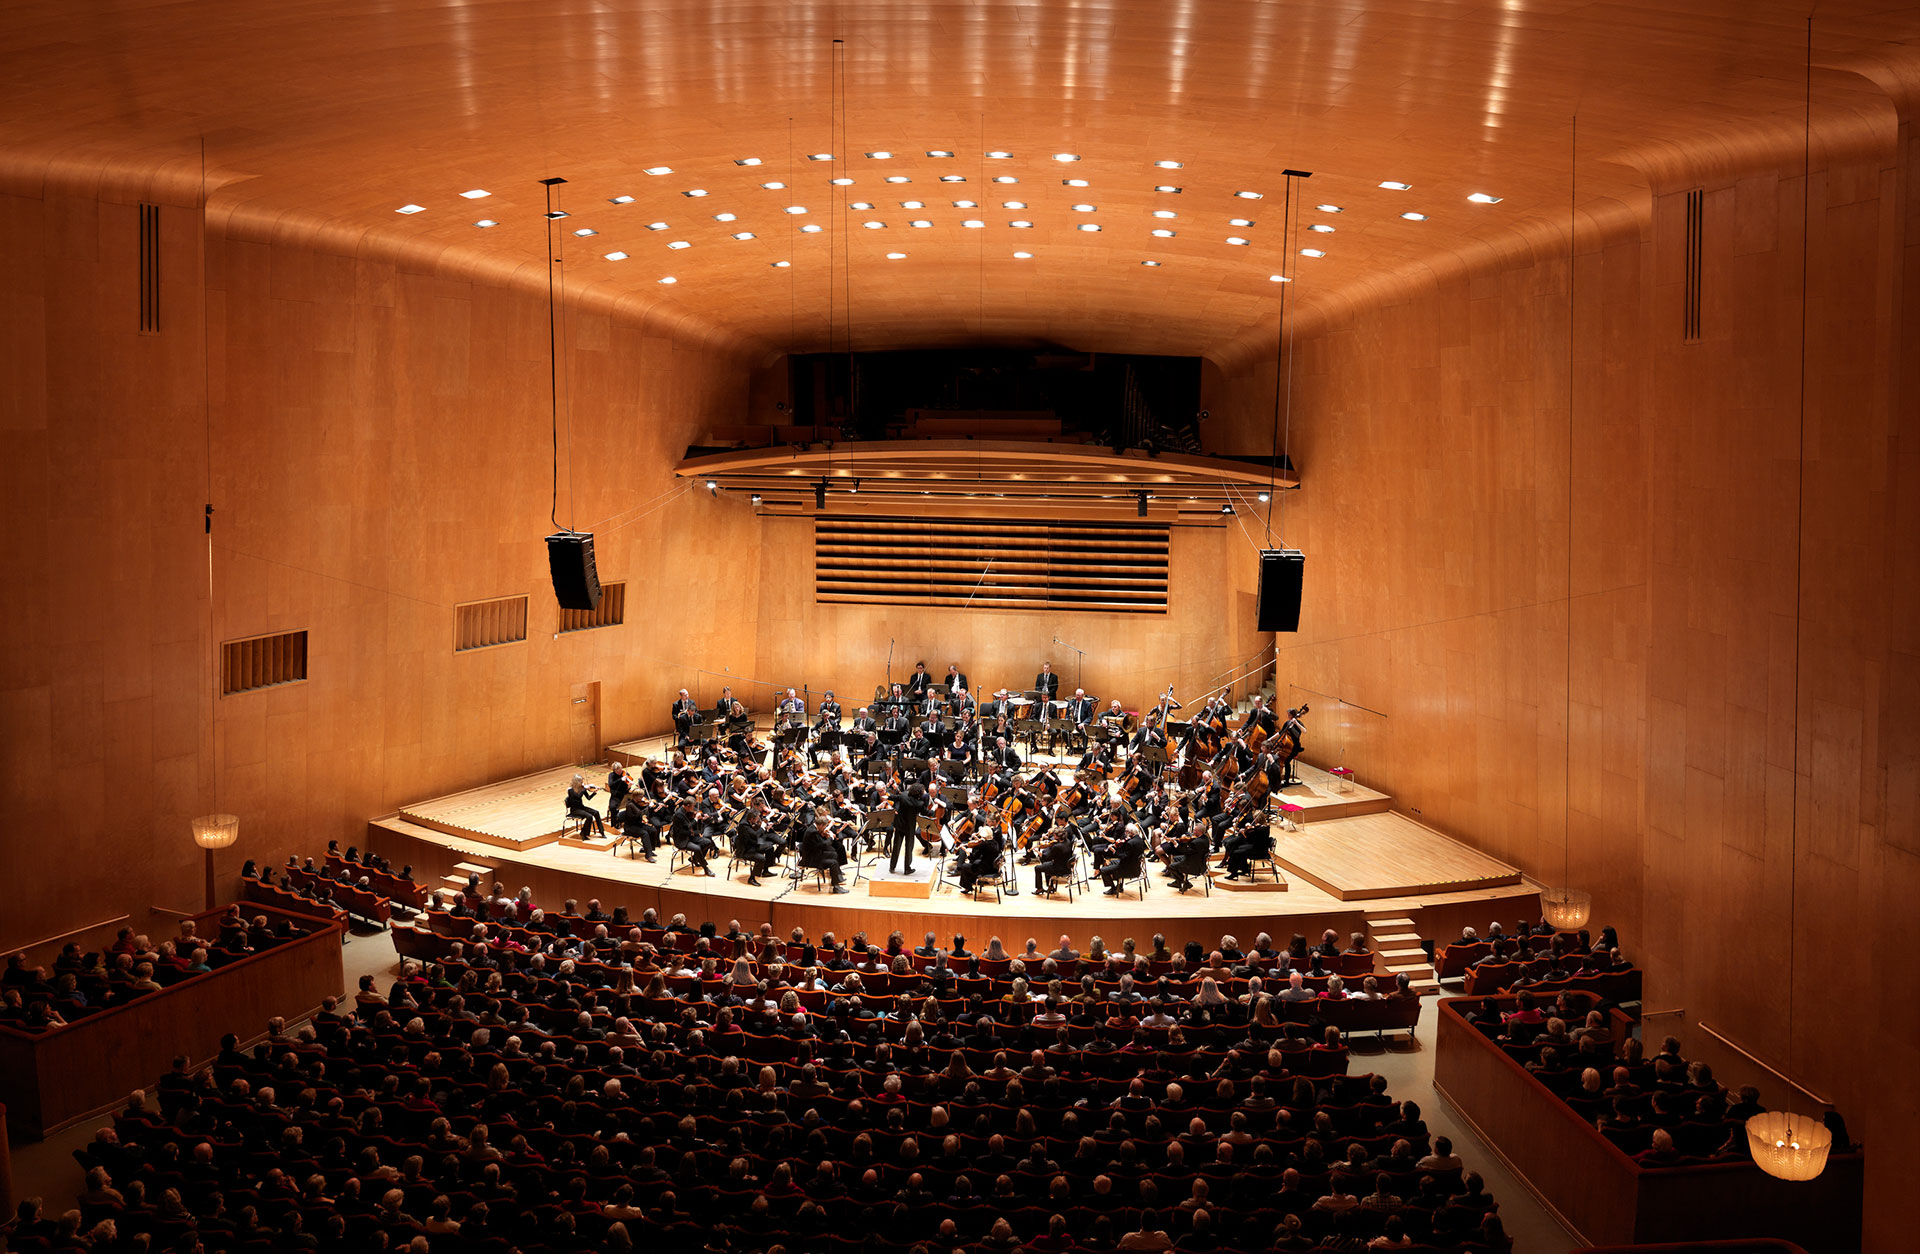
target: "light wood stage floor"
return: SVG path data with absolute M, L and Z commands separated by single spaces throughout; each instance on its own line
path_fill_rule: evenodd
M 749 886 L 742 873 L 726 877 L 724 856 L 715 855 L 713 878 L 669 868 L 667 850 L 652 864 L 559 833 L 565 788 L 575 770 L 602 784 L 606 768 L 563 766 L 421 802 L 369 822 L 369 847 L 416 868 L 416 878 L 429 885 L 464 883 L 469 867 L 516 888 L 529 885 L 542 902 L 599 899 L 608 907 L 624 904 L 636 919 L 645 907 L 695 918 L 821 930 L 890 929 L 1045 937 L 1066 928 L 1105 929 L 1145 938 L 1156 931 L 1184 937 L 1212 927 L 1240 934 L 1317 929 L 1360 930 L 1372 920 L 1427 911 L 1484 922 L 1493 903 L 1513 902 L 1493 914 L 1501 918 L 1533 907 L 1513 901 L 1539 892 L 1518 870 L 1391 810 L 1390 796 L 1359 787 L 1340 793 L 1332 776 L 1306 765 L 1301 784 L 1281 794 L 1307 811 L 1300 831 L 1275 826 L 1276 861 L 1287 874 L 1286 891 L 1177 893 L 1155 869 L 1145 896 L 1081 893 L 1074 899 L 1034 896 L 1030 868 L 1023 868 L 1018 895 L 972 900 L 946 884 L 924 899 L 869 896 L 869 881 L 849 879 L 851 892 L 836 896 L 780 876 Z M 608 758 L 628 763 L 664 752 L 665 737 L 608 746 Z M 884 859 L 872 854 L 862 861 L 884 867 Z

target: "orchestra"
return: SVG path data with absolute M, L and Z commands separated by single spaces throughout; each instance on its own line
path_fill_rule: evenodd
M 1293 783 L 1309 708 L 1288 709 L 1284 721 L 1257 696 L 1240 718 L 1223 692 L 1206 693 L 1187 722 L 1172 719 L 1183 706 L 1170 688 L 1139 715 L 1077 687 L 1061 700 L 1059 678 L 1046 663 L 1024 695 L 1001 687 L 977 700 L 957 662 L 937 685 L 922 662 L 905 683 L 876 686 L 876 699 L 847 717 L 831 689 L 809 713 L 810 698 L 794 688 L 772 689 L 775 735 L 763 744 L 748 705 L 727 686 L 708 710 L 683 688 L 669 706 L 674 735 L 666 757 L 608 764 L 606 820 L 618 833 L 611 848 L 651 861 L 666 843 L 695 875 L 713 876 L 716 853 L 728 860 L 728 874 L 756 889 L 777 878 L 788 891 L 815 876 L 821 892 L 846 893 L 849 866 L 858 880 L 867 855 L 885 852 L 888 875 L 915 877 L 915 856 L 932 863 L 932 875 L 968 894 L 989 883 L 1016 896 L 1029 866 L 1033 894 L 1048 897 L 1098 880 L 1111 897 L 1147 880 L 1152 862 L 1175 892 L 1189 893 L 1218 866 L 1227 880 L 1245 879 L 1274 852 L 1272 794 Z M 600 790 L 576 774 L 566 796 L 567 815 L 583 824 L 583 837 L 606 835 L 592 799 Z M 1051 741 L 1057 719 L 1061 739 L 1080 756 L 1030 764 L 1017 747 Z

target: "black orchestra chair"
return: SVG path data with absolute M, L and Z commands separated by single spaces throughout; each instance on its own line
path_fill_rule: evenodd
M 1122 895 L 1128 882 L 1136 883 L 1138 899 L 1143 901 L 1148 891 L 1148 875 L 1145 856 L 1141 854 L 1135 854 L 1121 860 L 1120 864 L 1112 873 L 1112 878 L 1118 882 L 1119 892 L 1114 895 Z
M 584 816 L 574 812 L 570 809 L 565 809 L 562 826 L 558 835 L 562 840 L 579 835 L 584 832 L 586 825 Z
M 1044 895 L 1051 895 L 1065 890 L 1070 905 L 1075 899 L 1076 889 L 1085 887 L 1085 878 L 1080 871 L 1081 857 L 1077 844 L 1074 848 L 1075 865 L 1060 875 L 1044 875 Z
M 1197 842 L 1191 849 L 1167 864 L 1167 870 L 1177 877 L 1183 877 L 1189 881 L 1188 886 L 1176 889 L 1183 895 L 1191 888 L 1191 882 L 1198 882 L 1204 886 L 1204 896 L 1210 896 L 1211 884 L 1209 852 L 1205 844 Z

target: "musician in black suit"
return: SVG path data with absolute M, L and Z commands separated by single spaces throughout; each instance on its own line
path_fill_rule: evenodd
M 994 726 L 1002 715 L 1011 713 L 1011 708 L 1007 703 L 1008 692 L 1004 688 L 995 691 L 991 700 L 978 706 L 977 715 L 981 722 L 988 727 Z
M 818 709 L 813 731 L 813 735 L 817 738 L 829 732 L 837 732 L 841 729 L 842 709 L 832 690 L 827 690 Z
M 1106 895 L 1119 895 L 1122 884 L 1140 873 L 1141 860 L 1147 846 L 1136 824 L 1129 823 L 1126 827 L 1124 838 L 1106 849 L 1106 860 L 1097 867 L 1097 871 L 1106 886 Z
M 587 784 L 582 774 L 575 773 L 566 794 L 565 811 L 569 818 L 579 818 L 583 824 L 583 835 L 589 832 L 601 838 L 605 838 L 605 830 L 601 815 L 586 803 L 598 790 Z
M 948 671 L 943 681 L 950 690 L 969 690 L 971 686 L 965 673 L 959 670 L 957 662 L 950 663 Z
M 889 870 L 904 874 L 912 874 L 912 862 L 918 819 L 931 808 L 931 799 L 925 787 L 916 782 L 910 786 L 895 791 L 890 800 L 894 813 L 894 825 L 887 843 Z
M 690 729 L 699 716 L 699 708 L 686 689 L 682 688 L 670 709 L 671 720 L 676 730 L 679 743 L 686 743 L 690 735 Z
M 1045 662 L 1036 677 L 1033 686 L 1034 690 L 1040 692 L 1050 700 L 1058 695 L 1060 683 L 1059 676 L 1051 670 L 1051 662 Z
M 871 758 L 877 751 L 880 724 L 871 714 L 868 708 L 861 706 L 847 731 L 854 750 L 863 758 Z
M 999 873 L 1005 849 L 1004 838 L 997 830 L 991 828 L 961 853 L 958 874 L 958 881 L 963 891 L 971 892 L 976 881 L 984 875 Z
M 688 854 L 694 867 L 710 877 L 713 873 L 706 862 L 716 844 L 702 827 L 702 820 L 692 795 L 683 797 L 673 817 L 670 830 L 671 841 L 676 848 Z
M 1046 892 L 1047 881 L 1068 878 L 1072 873 L 1075 861 L 1074 837 L 1069 829 L 1066 833 L 1055 837 L 1044 848 L 1034 867 L 1034 893 L 1038 895 Z
M 986 753 L 986 760 L 997 767 L 1016 771 L 1021 765 L 1021 758 L 1009 745 L 1005 737 L 996 737 L 993 746 Z
M 1088 731 L 1097 708 L 1095 700 L 1085 694 L 1083 689 L 1076 688 L 1073 698 L 1066 703 L 1062 717 L 1071 720 L 1075 725 L 1072 734 L 1072 741 L 1084 750 L 1088 740 Z
M 713 708 L 711 715 L 712 721 L 723 722 L 730 716 L 735 703 L 730 686 L 725 686 L 722 691 Z
M 1256 726 L 1265 731 L 1268 735 L 1272 735 L 1278 726 L 1278 720 L 1273 711 L 1267 707 L 1262 696 L 1257 695 L 1252 698 L 1251 706 L 1242 727 L 1242 731 L 1249 731 Z
M 831 831 L 831 819 L 825 811 L 820 811 L 802 836 L 799 858 L 801 867 L 812 869 L 824 869 L 829 872 L 833 894 L 844 894 L 848 891 L 843 885 L 843 866 L 847 860 L 846 851 Z
M 1292 743 L 1285 756 L 1283 785 L 1298 783 L 1294 762 L 1304 747 L 1304 727 L 1303 718 L 1308 709 L 1304 706 L 1298 709 L 1288 709 L 1286 722 L 1281 726 L 1281 736 L 1283 740 L 1290 738 Z
M 614 760 L 610 765 L 606 788 L 609 799 L 608 806 L 608 818 L 618 826 L 622 820 L 618 817 L 626 797 L 632 790 L 632 780 L 620 762 Z
M 776 705 L 776 723 L 805 724 L 805 702 L 798 695 L 795 689 L 789 687 Z
M 759 877 L 769 874 L 770 867 L 779 855 L 782 845 L 769 826 L 769 809 L 764 799 L 756 798 L 747 814 L 735 830 L 733 847 L 736 855 L 750 863 L 748 885 L 759 886 Z
M 911 725 L 903 710 L 896 708 L 888 713 L 887 717 L 880 724 L 880 741 L 890 749 L 904 744 L 911 730 Z
M 916 667 L 907 684 L 907 696 L 918 699 L 924 697 L 929 693 L 933 685 L 933 678 L 926 668 L 925 661 L 916 663 Z
M 924 720 L 919 729 L 919 734 L 933 753 L 943 753 L 951 736 L 937 711 L 930 711 L 924 715 Z
M 629 793 L 619 814 L 621 830 L 626 838 L 639 844 L 645 859 L 650 862 L 655 861 L 655 852 L 658 843 L 659 827 L 654 811 L 643 803 L 638 793 Z M 655 799 L 655 805 L 665 805 L 663 787 Z

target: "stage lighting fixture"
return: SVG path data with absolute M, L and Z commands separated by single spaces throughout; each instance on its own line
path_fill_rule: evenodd
M 814 488 L 814 497 L 817 510 L 824 510 L 826 504 L 827 488 L 826 480 L 822 479 Z

